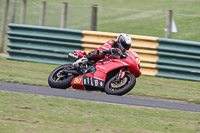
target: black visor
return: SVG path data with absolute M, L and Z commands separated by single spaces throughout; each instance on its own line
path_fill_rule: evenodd
M 129 49 L 131 45 L 128 44 L 124 41 L 123 40 L 120 44 L 127 50 L 129 50 Z

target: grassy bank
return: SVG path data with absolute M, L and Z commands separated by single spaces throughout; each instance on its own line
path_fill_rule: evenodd
M 173 99 L 180 100 L 197 103 L 200 103 L 200 90 L 199 85 L 200 87 L 200 82 L 187 81 L 183 80 L 172 79 L 156 77 L 146 76 L 142 76 L 137 79 L 137 81 L 136 85 L 132 91 L 128 93 L 128 95 L 141 96 L 160 98 L 169 99 Z M 47 80 L 50 73 L 54 68 L 58 66 L 58 65 L 45 64 L 39 63 L 24 62 L 18 61 L 6 60 L 6 58 L 0 56 L 0 81 L 12 82 L 17 83 L 28 84 L 35 85 L 48 86 Z
M 64 133 L 68 132 L 73 133 L 96 133 L 94 132 L 103 133 L 107 132 L 112 133 L 122 133 L 120 132 L 129 133 L 136 132 L 145 133 L 166 132 L 175 133 L 179 132 L 184 133 L 194 133 L 200 131 L 200 114 L 181 111 L 175 111 L 155 109 L 131 106 L 119 105 L 115 105 L 91 102 L 50 97 L 22 94 L 4 92 L 0 91 L 0 132 L 5 133 L 23 133 L 27 132 L 48 133 Z
M 166 11 L 170 9 L 174 11 L 174 18 L 178 31 L 177 33 L 172 33 L 172 38 L 186 40 L 200 41 L 200 33 L 198 29 L 200 24 L 200 18 L 199 9 L 200 1 L 194 0 L 188 0 L 184 1 L 178 0 L 168 0 L 162 1 L 154 0 L 148 1 L 150 0 L 107 0 L 109 1 L 101 0 L 61 0 L 57 1 L 53 0 L 45 0 L 47 3 L 47 8 L 45 25 L 48 26 L 59 27 L 62 7 L 63 2 L 69 2 L 68 12 L 67 27 L 70 28 L 75 29 L 90 30 L 91 5 L 96 4 L 100 6 L 98 10 L 98 19 L 97 28 L 99 31 L 114 32 L 120 33 L 123 32 L 132 34 L 161 37 L 165 37 L 166 17 L 167 16 Z M 39 25 L 40 16 L 41 10 L 41 2 L 44 0 L 29 0 L 27 3 L 27 7 L 26 24 Z M 16 17 L 15 22 L 20 24 L 21 5 L 22 7 L 21 0 L 17 4 Z M 2 13 L 3 5 L 3 1 L 0 1 L 0 14 Z M 11 14 L 11 9 L 12 3 L 10 2 L 9 14 Z M 0 19 L 2 16 L 0 15 Z

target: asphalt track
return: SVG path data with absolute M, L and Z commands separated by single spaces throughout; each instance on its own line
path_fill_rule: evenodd
M 93 93 L 84 91 L 68 90 L 64 90 L 51 88 L 38 86 L 26 85 L 18 84 L 14 83 L 0 82 L 0 91 L 5 91 L 21 93 L 29 94 L 33 94 L 47 96 L 52 96 L 56 97 L 69 98 L 85 100 L 92 101 L 103 102 L 107 103 L 120 104 L 130 105 L 147 107 L 158 108 L 176 110 L 188 111 L 193 112 L 200 112 L 200 104 L 192 104 L 184 102 L 173 101 L 144 98 L 133 97 L 123 96 L 115 96 L 103 94 Z

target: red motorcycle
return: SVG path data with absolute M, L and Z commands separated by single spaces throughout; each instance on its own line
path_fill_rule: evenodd
M 85 53 L 87 52 L 76 50 L 74 50 L 74 53 L 69 53 L 68 55 L 69 59 L 75 62 L 76 61 L 81 59 L 81 61 L 77 68 L 71 64 L 66 64 L 58 67 L 51 72 L 49 76 L 48 81 L 50 87 L 55 88 L 65 89 L 71 86 L 75 89 L 86 90 L 98 90 L 105 91 L 107 95 L 108 94 L 113 95 L 123 95 L 130 91 L 135 85 L 136 81 L 136 78 L 140 76 L 141 75 L 140 66 L 140 60 L 138 55 L 134 52 L 129 51 L 125 51 L 123 54 L 119 54 L 119 52 L 112 52 L 113 50 L 109 53 L 106 54 L 104 58 L 96 62 L 94 61 L 86 61 L 82 60 L 82 57 L 87 54 Z

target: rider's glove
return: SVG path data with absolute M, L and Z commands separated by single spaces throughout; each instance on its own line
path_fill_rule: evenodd
M 111 51 L 113 54 L 120 55 L 122 54 L 122 51 L 118 48 L 111 48 Z
M 114 53 L 118 53 L 120 51 L 118 49 L 114 48 L 112 48 L 112 52 Z

